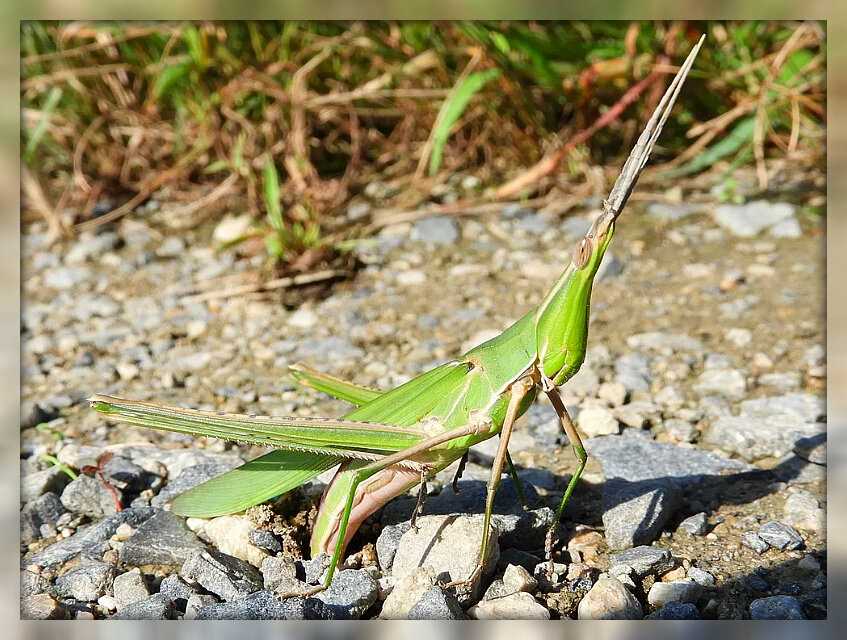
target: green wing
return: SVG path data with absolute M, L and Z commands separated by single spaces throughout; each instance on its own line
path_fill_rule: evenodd
M 302 363 L 297 363 L 289 367 L 293 378 L 299 383 L 327 394 L 337 399 L 346 401 L 357 406 L 363 405 L 379 396 L 384 392 L 375 390 L 348 382 L 314 369 Z
M 304 484 L 318 475 L 340 463 L 343 458 L 293 451 L 276 450 L 205 482 L 181 494 L 172 501 L 171 508 L 174 513 L 188 517 L 214 517 L 238 512 L 287 492 Z

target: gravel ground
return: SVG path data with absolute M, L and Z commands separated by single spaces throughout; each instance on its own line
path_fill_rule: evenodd
M 96 392 L 215 410 L 283 415 L 340 415 L 346 405 L 293 385 L 286 366 L 300 360 L 372 387 L 389 388 L 492 336 L 540 300 L 590 221 L 590 208 L 563 220 L 511 206 L 486 219 L 429 218 L 388 228 L 356 250 L 365 267 L 351 280 L 310 289 L 203 301 L 184 295 L 202 281 L 219 290 L 258 263 L 209 249 L 213 227 L 173 237 L 152 222 L 149 209 L 63 247 L 47 247 L 45 230 L 32 226 L 23 241 L 23 407 L 21 467 L 21 615 L 25 618 L 643 618 L 826 618 L 823 228 L 776 198 L 743 205 L 633 205 L 623 216 L 593 296 L 589 354 L 581 372 L 563 388 L 563 396 L 586 440 L 590 463 L 563 521 L 552 575 L 543 561 L 544 530 L 576 464 L 548 403 L 539 401 L 520 422 L 509 447 L 533 503 L 522 511 L 510 481 L 503 480 L 497 505 L 497 542 L 482 581 L 468 594 L 441 588 L 443 576 L 461 577 L 477 547 L 486 479 L 497 439 L 475 449 L 456 496 L 449 488 L 450 468 L 434 481 L 417 531 L 407 526 L 414 496 L 397 498 L 361 528 L 331 589 L 312 598 L 277 597 L 321 578 L 325 559 L 304 559 L 310 514 L 328 475 L 267 507 L 207 521 L 178 518 L 163 508 L 175 494 L 259 454 L 261 450 L 111 424 L 88 409 L 85 398 Z

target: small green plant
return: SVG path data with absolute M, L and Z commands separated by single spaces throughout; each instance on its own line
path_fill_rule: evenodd
M 320 241 L 320 229 L 318 225 L 310 220 L 308 211 L 305 206 L 301 206 L 296 209 L 306 221 L 294 221 L 290 226 L 285 223 L 282 213 L 278 173 L 273 159 L 269 156 L 265 164 L 263 174 L 263 196 L 269 228 L 264 238 L 267 253 L 275 261 L 282 261 L 290 258 L 289 254 L 295 255 L 318 245 Z

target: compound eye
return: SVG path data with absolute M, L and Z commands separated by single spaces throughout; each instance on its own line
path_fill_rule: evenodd
M 588 237 L 584 237 L 577 246 L 574 252 L 573 260 L 577 269 L 582 269 L 588 262 L 591 255 L 592 247 L 592 240 Z

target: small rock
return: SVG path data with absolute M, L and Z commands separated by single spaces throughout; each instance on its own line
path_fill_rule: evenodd
M 45 592 L 50 588 L 50 580 L 39 574 L 34 571 L 26 570 L 20 571 L 20 595 L 23 597 L 34 595 Z
M 769 546 L 757 533 L 750 531 L 742 533 L 741 540 L 741 544 L 751 549 L 757 553 L 761 554 L 768 550 Z
M 769 232 L 771 236 L 779 238 L 798 238 L 802 236 L 802 231 L 799 222 L 795 219 L 791 218 L 777 223 L 770 228 Z
M 180 571 L 180 575 L 190 583 L 200 584 L 203 588 L 225 600 L 236 600 L 261 589 L 262 585 L 262 576 L 253 566 L 244 561 L 214 550 L 194 550 L 187 558 Z
M 654 351 L 668 355 L 675 352 L 687 352 L 698 353 L 703 350 L 703 345 L 701 341 L 684 334 L 677 334 L 661 332 L 650 332 L 635 334 L 627 338 L 627 344 L 630 348 Z
M 22 620 L 45 620 L 64 619 L 67 617 L 67 613 L 60 603 L 47 593 L 38 594 L 22 597 L 20 601 L 20 616 Z
M 803 437 L 797 440 L 794 444 L 794 453 L 802 459 L 817 465 L 826 465 L 827 461 L 827 437 L 825 432 L 808 437 Z
M 252 223 L 252 216 L 248 214 L 244 214 L 240 216 L 236 216 L 226 215 L 216 227 L 213 233 L 213 237 L 214 241 L 220 244 L 228 244 L 237 240 L 247 233 Z
M 120 550 L 120 558 L 122 563 L 132 566 L 156 565 L 179 566 L 195 551 L 204 546 L 193 532 L 188 529 L 182 519 L 170 512 L 156 509 L 156 514 L 141 525 L 123 544 Z
M 77 267 L 60 267 L 49 269 L 44 275 L 44 285 L 50 288 L 60 290 L 65 290 L 70 289 L 80 284 L 91 277 L 91 270 L 86 267 L 75 266 Z
M 768 386 L 773 387 L 781 391 L 790 391 L 799 388 L 801 383 L 801 378 L 799 373 L 795 372 L 776 372 L 772 373 L 764 374 L 758 377 L 757 381 L 760 386 Z
M 709 528 L 707 516 L 704 512 L 701 512 L 688 517 L 679 524 L 679 529 L 695 536 L 702 536 L 708 533 Z
M 380 568 L 384 571 L 389 571 L 393 563 L 396 552 L 403 534 L 410 529 L 410 524 L 406 522 L 402 522 L 397 524 L 384 526 L 376 542 L 376 548 L 377 556 Z
M 402 271 L 396 274 L 396 280 L 399 285 L 404 286 L 415 286 L 423 284 L 426 280 L 426 275 L 422 270 L 411 269 L 410 270 Z
M 702 396 L 713 394 L 719 394 L 731 399 L 742 399 L 746 393 L 746 381 L 744 375 L 739 371 L 735 369 L 707 369 L 702 372 L 694 386 L 694 390 Z
M 613 568 L 620 565 L 631 567 L 638 576 L 662 573 L 672 568 L 674 564 L 673 556 L 668 549 L 649 546 L 638 546 L 611 556 L 611 564 Z
M 56 579 L 55 587 L 57 595 L 62 598 L 72 598 L 80 601 L 91 602 L 96 602 L 98 598 L 105 594 L 110 590 L 114 576 L 114 569 L 112 565 L 101 562 L 91 562 L 68 572 Z
M 185 610 L 188 600 L 193 596 L 197 594 L 197 590 L 183 580 L 177 574 L 173 574 L 163 579 L 160 584 L 159 593 L 173 601 L 175 606 L 181 610 Z
M 624 385 L 618 382 L 605 382 L 600 384 L 598 390 L 598 397 L 607 401 L 614 407 L 620 406 L 625 402 L 627 393 Z
M 609 410 L 598 407 L 590 407 L 580 411 L 577 418 L 577 425 L 583 433 L 590 437 L 605 435 L 612 435 L 620 433 L 620 425 L 614 416 Z
M 367 571 L 347 569 L 336 573 L 329 588 L 317 594 L 316 598 L 325 603 L 335 619 L 357 619 L 377 601 L 379 591 L 377 583 Z
M 739 205 L 731 204 L 723 204 L 716 207 L 713 211 L 715 221 L 734 235 L 740 237 L 751 237 L 786 220 L 793 220 L 795 207 L 788 203 L 774 203 L 760 200 Z
M 297 576 L 297 567 L 296 563 L 286 558 L 270 557 L 266 557 L 262 562 L 260 569 L 263 577 L 265 589 L 272 592 L 287 593 L 292 593 L 305 590 L 306 586 Z
M 195 593 L 186 600 L 184 620 L 195 620 L 201 610 L 212 605 L 219 604 L 219 600 L 216 596 L 209 594 L 205 594 Z M 241 601 L 236 601 L 233 603 L 227 603 L 233 605 Z M 228 611 L 233 611 L 234 607 L 230 607 Z
M 55 525 L 57 521 L 66 510 L 57 495 L 53 493 L 45 493 L 26 504 L 20 513 L 21 541 L 25 543 L 33 542 L 41 537 L 41 526 L 46 525 Z
M 310 309 L 305 307 L 300 307 L 288 317 L 287 324 L 292 327 L 304 329 L 310 328 L 317 324 L 319 319 L 316 313 Z
M 210 520 L 204 527 L 203 532 L 212 544 L 225 554 L 244 560 L 257 567 L 261 565 L 262 561 L 268 556 L 267 552 L 250 543 L 250 534 L 255 525 L 246 517 L 230 516 L 222 516 Z
M 641 619 L 643 614 L 641 605 L 632 593 L 618 580 L 612 577 L 601 577 L 580 602 L 578 608 L 578 616 L 579 620 L 616 619 Z
M 107 596 L 102 596 L 98 599 L 97 604 L 101 607 L 107 611 L 111 612 L 117 610 L 117 600 L 112 596 L 105 595 Z
M 797 564 L 798 568 L 807 571 L 816 572 L 820 571 L 821 565 L 819 561 L 812 555 L 808 554 L 801 559 Z
M 132 604 L 148 598 L 150 594 L 147 586 L 138 567 L 127 572 L 116 576 L 113 583 L 113 591 L 117 604 L 117 609 L 120 610 Z
M 424 565 L 431 567 L 436 573 L 450 581 L 463 580 L 471 576 L 477 564 L 482 536 L 482 516 L 442 516 L 425 516 L 417 520 L 418 528 L 409 530 L 403 535 L 392 566 L 392 575 L 401 577 Z M 497 527 L 492 527 L 488 547 L 489 551 L 485 559 L 482 575 L 489 574 L 496 564 L 499 551 Z M 466 601 L 479 589 L 479 576 L 471 588 L 469 594 L 457 594 L 460 602 Z
M 802 548 L 805 544 L 798 532 L 791 527 L 781 522 L 775 521 L 771 521 L 762 525 L 757 532 L 759 537 L 772 547 L 781 550 L 793 550 Z
M 396 580 L 390 594 L 386 597 L 379 617 L 383 619 L 407 619 L 410 611 L 424 596 L 432 588 L 436 585 L 436 578 L 435 569 L 425 565 L 415 568 Z
M 686 420 L 674 419 L 669 419 L 664 422 L 664 429 L 670 439 L 675 442 L 690 443 L 695 441 L 699 433 L 696 427 Z
M 752 340 L 752 333 L 749 329 L 737 328 L 731 328 L 725 331 L 725 339 L 733 344 L 737 347 L 742 348 L 750 344 Z
M 280 600 L 268 591 L 262 590 L 233 601 L 217 604 L 210 604 L 199 609 L 193 617 L 198 620 L 288 620 L 325 619 L 333 617 L 322 602 L 314 598 L 303 598 L 297 597 Z
M 824 417 L 826 412 L 825 399 L 821 396 L 808 393 L 789 393 L 784 395 L 746 400 L 740 404 L 740 415 L 757 418 L 767 418 L 782 414 L 796 418 L 799 422 L 815 422 Z
M 479 620 L 550 620 L 550 614 L 546 607 L 538 603 L 530 593 L 518 592 L 507 596 L 481 602 L 468 610 L 468 614 L 471 618 Z
M 649 591 L 647 599 L 650 605 L 656 607 L 660 607 L 670 602 L 696 602 L 702 591 L 701 586 L 692 579 L 684 579 L 671 582 L 657 582 L 653 584 Z
M 531 593 L 537 588 L 538 584 L 536 579 L 523 566 L 509 564 L 506 568 L 502 578 L 504 586 L 512 592 L 524 592 Z
M 634 483 L 613 479 L 605 483 L 603 493 L 603 513 L 602 517 L 607 544 L 611 549 L 618 550 L 649 543 L 656 539 L 665 524 L 671 517 L 681 502 L 681 492 L 678 487 L 664 480 L 648 481 Z
M 716 582 L 714 575 L 707 571 L 696 567 L 692 567 L 687 571 L 687 576 L 693 580 L 702 587 L 706 587 L 706 588 L 715 586 Z
M 448 245 L 453 244 L 459 239 L 459 229 L 457 224 L 452 218 L 441 216 L 435 216 L 422 219 L 416 222 L 412 228 L 410 236 L 413 241 L 419 241 L 437 245 Z
M 751 619 L 758 620 L 801 620 L 805 619 L 801 603 L 793 596 L 780 595 L 753 600 L 749 607 Z
M 249 532 L 249 543 L 263 551 L 270 554 L 275 554 L 282 551 L 282 545 L 278 539 L 270 531 L 257 529 L 254 529 Z
M 646 619 L 661 620 L 688 620 L 699 619 L 699 613 L 696 606 L 689 602 L 669 602 L 653 613 L 647 616 Z
M 748 415 L 719 417 L 704 434 L 704 442 L 735 454 L 751 462 L 770 457 L 778 458 L 791 452 L 797 443 L 805 438 L 813 438 L 823 433 L 825 425 L 818 423 L 801 423 L 793 416 L 778 414 L 769 417 L 747 416 Z
M 798 490 L 788 496 L 784 509 L 784 521 L 788 524 L 803 530 L 821 533 L 825 531 L 826 517 L 824 509 L 820 508 L 817 500 L 810 492 Z
M 438 586 L 433 586 L 425 592 L 415 605 L 409 610 L 407 619 L 412 620 L 459 620 L 465 617 L 462 609 L 457 600 L 451 595 Z
M 145 599 L 130 604 L 123 608 L 115 615 L 110 619 L 137 620 L 166 620 L 175 618 L 174 604 L 172 600 L 159 592 Z
M 630 353 L 622 356 L 617 359 L 615 363 L 615 367 L 616 381 L 621 384 L 630 392 L 635 392 L 648 391 L 650 386 L 651 378 L 648 361 L 646 357 L 639 353 Z
M 114 495 L 109 491 L 101 480 L 87 475 L 80 475 L 68 484 L 62 493 L 61 500 L 62 504 L 70 511 L 95 518 L 99 518 L 116 513 L 118 509 Z M 120 491 L 117 495 L 120 499 Z

